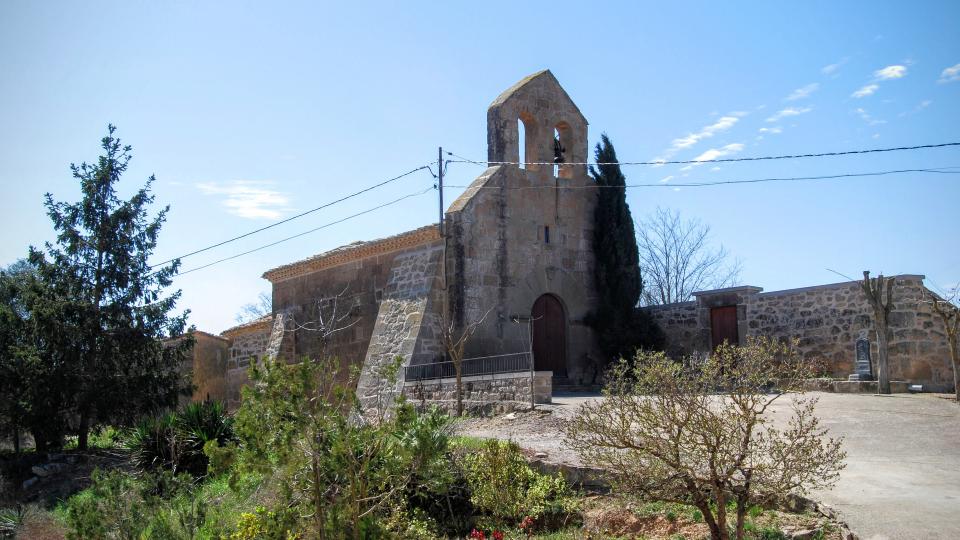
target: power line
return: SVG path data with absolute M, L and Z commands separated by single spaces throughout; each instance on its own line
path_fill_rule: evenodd
M 317 207 L 274 223 L 248 232 L 171 259 L 152 265 L 150 269 L 165 265 L 176 260 L 181 259 L 207 251 L 269 229 L 294 220 L 345 201 L 388 184 L 422 170 L 430 170 L 426 164 L 399 175 L 368 187 Z
M 560 164 L 552 162 L 520 162 L 498 161 L 482 161 L 472 160 L 450 152 L 446 154 L 457 159 L 448 161 L 452 163 L 468 163 L 485 166 L 500 165 L 542 165 L 546 166 L 561 165 L 648 165 L 653 166 L 679 164 L 697 164 L 775 160 L 826 157 L 913 150 L 960 146 L 960 142 L 951 142 L 946 143 L 897 147 L 830 152 L 799 154 L 732 158 L 722 158 L 707 160 L 670 160 L 603 162 L 599 163 L 581 162 L 564 163 Z
M 193 268 L 177 274 L 179 276 L 200 270 L 246 255 L 274 246 L 287 241 L 301 237 L 326 228 L 375 211 L 398 203 L 410 198 L 422 195 L 436 188 L 435 186 L 431 186 L 421 191 L 412 193 L 377 206 L 351 215 L 309 230 L 255 248 L 244 252 L 220 259 L 204 265 Z
M 879 176 L 909 173 L 944 174 L 960 174 L 960 170 L 947 170 L 951 169 L 960 169 L 960 166 L 935 168 L 890 170 L 883 171 L 814 176 L 770 178 L 749 179 L 675 183 L 648 183 L 626 184 L 624 188 L 664 188 L 687 187 L 708 187 L 722 185 L 761 183 L 772 182 L 788 182 L 825 180 L 851 178 Z M 508 190 L 539 189 L 585 189 L 618 188 L 622 186 L 604 186 L 591 184 L 583 186 L 558 186 L 550 185 L 528 186 L 476 186 L 471 189 L 503 189 Z M 445 185 L 444 188 L 471 188 L 471 186 L 461 185 Z

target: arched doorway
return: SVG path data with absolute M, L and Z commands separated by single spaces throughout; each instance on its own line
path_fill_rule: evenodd
M 562 304 L 556 296 L 550 294 L 546 294 L 539 297 L 534 303 L 531 314 L 532 318 L 532 336 L 534 360 L 534 366 L 537 371 L 552 371 L 554 377 L 566 377 L 566 315 Z

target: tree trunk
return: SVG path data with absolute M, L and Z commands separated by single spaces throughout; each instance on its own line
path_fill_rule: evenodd
M 721 530 L 713 516 L 709 503 L 698 501 L 694 504 L 701 512 L 705 521 L 709 528 L 711 533 L 711 540 L 722 540 Z
M 747 511 L 746 502 L 738 499 L 737 504 L 737 508 L 736 535 L 736 540 L 742 540 L 744 536 L 745 516 Z
M 876 332 L 878 344 L 878 355 L 877 359 L 878 375 L 878 390 L 880 394 L 891 395 L 891 390 L 889 376 L 888 351 L 888 326 L 886 314 L 881 310 L 877 310 L 876 316 Z
M 462 417 L 463 413 L 462 393 L 462 364 L 459 362 L 455 362 L 456 382 L 457 413 L 457 417 Z
M 727 501 L 725 496 L 721 494 L 717 498 L 716 502 L 717 506 L 716 519 L 716 525 L 719 530 L 719 540 L 729 540 L 729 531 L 727 530 L 726 507 Z
M 17 455 L 19 455 L 21 451 L 20 430 L 18 426 L 15 426 L 12 433 L 12 436 L 15 453 Z M 956 369 L 955 371 L 955 379 L 956 377 Z
M 960 403 L 960 380 L 958 380 L 958 372 L 960 372 L 960 351 L 958 351 L 959 344 L 958 343 L 958 336 L 952 335 L 953 336 L 948 336 L 953 368 L 953 374 L 955 390 L 955 397 L 957 402 Z
M 80 418 L 78 428 L 78 450 L 85 451 L 88 449 L 89 419 L 89 413 L 85 410 L 80 412 Z

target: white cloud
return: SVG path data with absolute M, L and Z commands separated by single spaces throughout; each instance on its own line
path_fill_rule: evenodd
M 853 93 L 850 97 L 857 98 L 861 98 L 869 96 L 876 92 L 880 85 L 874 84 L 869 84 L 862 87 Z
M 709 169 L 713 172 L 716 172 L 721 170 L 721 167 L 717 166 L 716 166 Z
M 674 178 L 673 174 L 665 177 L 660 180 L 661 183 L 665 183 L 668 182 Z
M 714 136 L 716 133 L 724 131 L 734 126 L 739 121 L 739 117 L 730 115 L 721 117 L 718 121 L 713 124 L 706 126 L 696 133 L 691 133 L 684 137 L 672 141 L 672 148 L 677 149 L 684 149 L 692 146 L 701 140 L 707 138 Z
M 739 152 L 744 148 L 744 145 L 740 143 L 734 143 L 723 146 L 722 148 L 710 149 L 693 159 L 693 161 L 702 162 L 710 161 L 732 154 Z
M 869 125 L 879 125 L 887 123 L 885 120 L 876 119 L 869 114 L 864 108 L 858 108 L 854 111 Z
M 812 83 L 795 90 L 788 96 L 784 99 L 787 101 L 792 101 L 809 97 L 811 94 L 819 89 L 819 83 Z
M 828 76 L 835 75 L 843 65 L 847 63 L 849 59 L 848 57 L 844 57 L 839 61 L 835 63 L 825 66 L 821 69 L 821 73 Z
M 812 107 L 798 108 L 788 107 L 783 109 L 766 119 L 766 122 L 775 122 L 785 117 L 795 116 L 807 113 L 813 110 Z
M 944 83 L 960 81 L 960 63 L 944 69 L 941 74 L 938 80 L 939 83 Z
M 874 72 L 874 76 L 879 80 L 888 80 L 901 78 L 907 75 L 907 68 L 903 65 L 890 65 Z
M 195 186 L 206 195 L 219 195 L 224 197 L 221 203 L 229 213 L 248 219 L 277 219 L 290 209 L 289 204 L 290 200 L 286 194 L 266 188 L 273 182 L 236 180 L 227 182 L 219 182 L 199 183 Z
M 775 126 L 770 128 L 764 127 L 759 129 L 758 132 L 761 133 L 778 134 L 782 133 L 782 128 L 779 126 Z

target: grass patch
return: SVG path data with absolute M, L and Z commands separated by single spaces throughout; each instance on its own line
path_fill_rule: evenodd
M 450 446 L 453 447 L 463 449 L 469 451 L 478 451 L 482 449 L 488 439 L 477 437 L 462 435 L 450 437 Z

